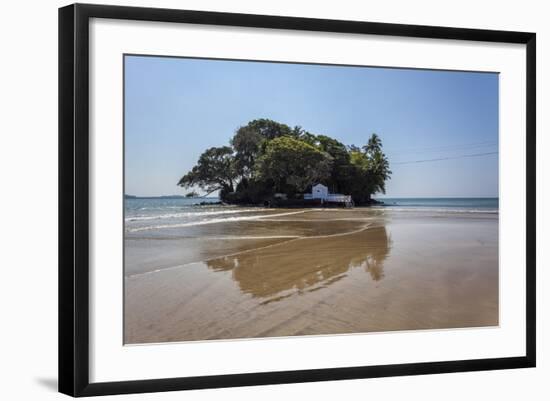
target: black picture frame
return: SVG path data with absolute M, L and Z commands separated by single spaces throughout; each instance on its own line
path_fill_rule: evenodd
M 423 26 L 259 15 L 81 4 L 74 4 L 59 9 L 59 295 L 59 391 L 72 396 L 87 396 L 227 387 L 395 376 L 534 367 L 536 363 L 536 262 L 535 258 L 536 230 L 535 176 L 536 116 L 536 33 Z M 441 361 L 388 365 L 238 374 L 113 382 L 89 383 L 89 268 L 88 264 L 89 250 L 89 141 L 89 100 L 88 62 L 89 58 L 89 22 L 91 18 L 100 18 L 247 27 L 395 36 L 525 44 L 526 48 L 526 235 L 526 352 L 524 356 L 488 359 Z

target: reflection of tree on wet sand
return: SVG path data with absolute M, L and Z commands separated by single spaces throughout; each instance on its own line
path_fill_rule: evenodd
M 242 292 L 273 301 L 284 298 L 298 292 L 319 290 L 344 278 L 350 269 L 361 267 L 370 274 L 373 280 L 378 281 L 384 277 L 383 264 L 390 251 L 390 241 L 384 225 L 347 235 L 319 238 L 305 238 L 284 243 L 231 256 L 214 259 L 207 262 L 208 267 L 216 271 L 231 271 L 233 280 L 238 284 Z

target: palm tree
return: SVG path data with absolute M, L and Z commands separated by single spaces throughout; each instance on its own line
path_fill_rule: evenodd
M 388 160 L 386 156 L 381 150 L 377 150 L 371 157 L 371 169 L 373 188 L 373 193 L 378 192 L 385 193 L 385 181 L 389 179 L 392 173 L 389 168 L 389 164 Z
M 370 156 L 374 155 L 377 152 L 381 151 L 382 146 L 382 142 L 379 136 L 375 133 L 373 133 L 369 139 L 366 145 L 363 146 L 363 148 L 364 152 Z
M 392 173 L 389 167 L 389 162 L 382 150 L 382 142 L 379 136 L 375 133 L 373 133 L 366 144 L 363 149 L 369 162 L 369 171 L 371 187 L 371 194 L 378 192 L 385 193 L 385 181 L 389 179 Z M 370 193 L 369 198 L 370 200 Z

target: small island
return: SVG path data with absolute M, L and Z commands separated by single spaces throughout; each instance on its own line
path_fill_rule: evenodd
M 346 205 L 369 205 L 375 202 L 371 196 L 376 193 L 385 193 L 385 183 L 391 176 L 388 159 L 382 150 L 382 143 L 378 134 L 372 134 L 363 146 L 345 145 L 330 136 L 310 133 L 299 126 L 292 127 L 269 119 L 256 119 L 237 129 L 228 146 L 209 148 L 201 154 L 196 165 L 179 180 L 178 185 L 185 188 L 199 187 L 208 194 L 218 191 L 220 200 L 228 204 L 238 204 L 290 207 L 295 206 L 301 207 L 336 204 Z M 316 196 L 312 189 L 316 186 L 323 191 L 323 196 Z

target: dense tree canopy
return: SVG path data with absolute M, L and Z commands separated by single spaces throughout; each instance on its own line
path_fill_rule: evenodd
M 248 126 L 245 126 L 238 129 L 230 142 L 235 152 L 235 167 L 238 174 L 244 178 L 250 178 L 253 172 L 256 160 L 261 153 L 262 145 L 266 139 L 258 130 Z
M 284 192 L 288 194 L 303 193 L 315 182 L 326 181 L 330 175 L 332 161 L 332 157 L 327 153 L 309 144 L 294 138 L 287 136 L 281 136 L 270 141 L 267 145 L 264 153 L 259 159 L 257 165 L 257 172 L 259 180 L 271 180 L 274 184 L 274 190 L 278 192 Z
M 361 204 L 370 203 L 372 194 L 385 191 L 385 183 L 391 176 L 388 159 L 383 152 L 381 138 L 376 134 L 372 134 L 363 147 L 347 146 L 329 136 L 312 134 L 297 126 L 293 128 L 269 119 L 258 119 L 238 128 L 230 142 L 231 146 L 215 147 L 206 150 L 199 158 L 197 164 L 177 182 L 181 187 L 199 187 L 208 193 L 219 190 L 221 200 L 233 203 L 259 203 L 272 198 L 275 193 L 284 193 L 290 198 L 301 198 L 302 194 L 311 190 L 311 186 L 317 183 L 322 183 L 328 186 L 331 192 L 351 195 L 355 202 Z
M 179 186 L 186 187 L 198 186 L 210 193 L 220 189 L 224 193 L 229 193 L 234 191 L 234 184 L 237 177 L 233 153 L 233 149 L 227 145 L 222 147 L 213 147 L 206 150 L 199 158 L 197 165 L 192 168 L 192 170 L 183 176 L 178 183 Z

